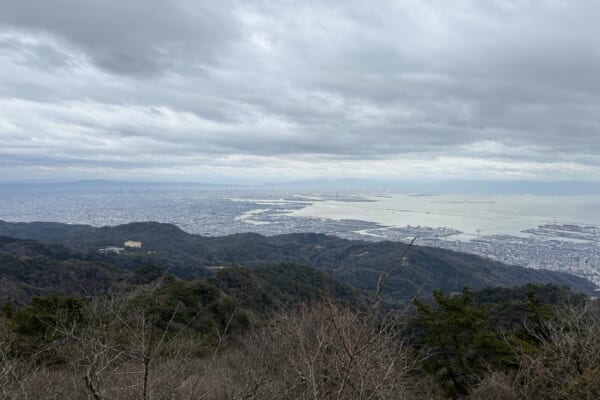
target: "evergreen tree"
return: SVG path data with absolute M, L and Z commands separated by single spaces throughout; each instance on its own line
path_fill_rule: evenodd
M 8 297 L 0 309 L 0 313 L 5 317 L 8 319 L 12 318 L 14 310 L 13 308 L 12 299 Z
M 416 301 L 415 304 L 419 313 L 418 324 L 426 329 L 425 347 L 432 353 L 426 362 L 426 368 L 439 379 L 445 396 L 454 397 L 468 394 L 469 388 L 473 383 L 477 382 L 490 365 L 506 364 L 510 359 L 509 347 L 498 336 L 487 320 L 483 308 L 473 305 L 473 293 L 466 287 L 460 295 L 452 296 L 446 296 L 440 291 L 434 291 L 434 297 L 437 307 Z

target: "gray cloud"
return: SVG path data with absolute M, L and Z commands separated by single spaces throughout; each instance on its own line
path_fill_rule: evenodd
M 231 12 L 232 4 L 228 1 L 210 2 L 143 0 L 120 2 L 89 0 L 76 1 L 70 0 L 59 0 L 51 3 L 41 0 L 24 0 L 16 2 L 3 0 L 0 21 L 10 27 L 56 35 L 78 46 L 98 66 L 114 73 L 137 75 L 155 74 L 184 65 L 194 67 L 215 61 L 227 45 L 239 35 L 239 27 L 232 18 Z
M 598 48 L 600 4 L 586 0 L 576 3 L 558 0 L 517 2 L 441 1 L 373 2 L 357 0 L 338 2 L 242 1 L 134 1 L 118 3 L 98 0 L 45 2 L 33 0 L 1 1 L 0 23 L 0 137 L 3 141 L 0 175 L 11 175 L 11 168 L 81 168 L 82 174 L 129 168 L 194 173 L 207 173 L 216 166 L 233 173 L 262 175 L 276 165 L 290 175 L 341 174 L 380 174 L 377 163 L 384 163 L 389 173 L 406 174 L 407 164 L 462 177 L 479 176 L 483 164 L 494 175 L 548 178 L 576 178 L 599 179 L 600 149 L 600 52 Z

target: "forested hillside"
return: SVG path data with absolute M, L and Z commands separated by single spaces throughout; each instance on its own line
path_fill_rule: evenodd
M 382 271 L 394 262 L 406 248 L 405 244 L 394 242 L 369 242 L 345 240 L 336 237 L 310 233 L 273 236 L 268 237 L 256 234 L 243 234 L 221 237 L 209 237 L 187 234 L 173 225 L 148 222 L 98 228 L 88 226 L 51 223 L 18 223 L 0 222 L 0 235 L 37 240 L 47 245 L 60 244 L 75 252 L 88 262 L 111 264 L 126 269 L 134 269 L 147 264 L 152 264 L 167 268 L 175 275 L 187 278 L 210 276 L 216 268 L 227 266 L 239 266 L 250 268 L 283 263 L 311 266 L 326 272 L 341 282 L 362 290 L 373 290 Z M 568 286 L 576 291 L 592 294 L 595 288 L 589 281 L 568 274 L 550 271 L 528 269 L 516 266 L 510 266 L 477 256 L 421 246 L 417 243 L 408 254 L 404 266 L 392 277 L 386 289 L 387 293 L 393 293 L 393 300 L 399 302 L 410 300 L 417 292 L 430 293 L 437 288 L 449 292 L 460 292 L 465 285 L 475 289 L 489 286 L 502 286 L 507 287 L 529 283 L 554 283 Z M 122 246 L 126 240 L 140 241 L 144 246 L 140 249 L 127 249 L 119 254 L 113 253 L 99 254 L 98 249 L 108 246 Z

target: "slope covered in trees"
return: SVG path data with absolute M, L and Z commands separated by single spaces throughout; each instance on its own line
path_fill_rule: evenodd
M 61 245 L 51 244 L 45 244 L 35 241 L 10 238 L 0 236 L 0 301 L 5 301 L 8 297 L 20 304 L 27 302 L 33 294 L 39 296 L 54 293 L 64 295 L 77 295 L 82 296 L 106 290 L 115 282 L 125 277 L 127 272 L 120 267 L 100 260 L 87 259 L 80 253 Z
M 401 243 L 352 241 L 319 234 L 292 234 L 267 237 L 255 234 L 243 234 L 221 237 L 209 237 L 187 234 L 173 225 L 150 222 L 98 228 L 81 225 L 70 225 L 54 223 L 18 223 L 0 222 L 0 235 L 37 240 L 47 244 L 59 244 L 84 254 L 84 260 L 115 265 L 127 269 L 134 269 L 143 265 L 153 264 L 168 268 L 174 275 L 189 278 L 212 275 L 210 267 L 239 266 L 250 268 L 283 263 L 311 266 L 326 272 L 339 281 L 362 290 L 373 290 L 382 271 L 396 260 L 407 246 Z M 417 292 L 430 293 L 437 288 L 449 292 L 460 292 L 465 285 L 475 289 L 489 286 L 499 286 L 506 287 L 531 283 L 554 283 L 568 286 L 577 291 L 591 294 L 595 288 L 589 281 L 563 273 L 510 266 L 477 256 L 433 248 L 414 246 L 408 255 L 405 265 L 391 278 L 386 290 L 399 302 L 410 300 Z M 121 254 L 99 254 L 97 249 L 107 246 L 121 246 L 127 239 L 143 242 L 143 249 L 129 249 Z

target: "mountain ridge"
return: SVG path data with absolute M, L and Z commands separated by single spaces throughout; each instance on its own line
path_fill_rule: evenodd
M 96 227 L 43 222 L 25 223 L 15 223 L 0 221 L 0 235 L 63 245 L 88 254 L 88 258 L 110 262 L 128 268 L 135 268 L 145 264 L 155 264 L 171 269 L 177 275 L 184 277 L 195 277 L 211 275 L 210 267 L 241 266 L 252 269 L 262 266 L 286 263 L 310 266 L 328 273 L 339 281 L 359 289 L 369 291 L 373 290 L 381 273 L 396 261 L 408 245 L 398 242 L 385 241 L 376 243 L 354 240 L 349 240 L 317 233 L 298 233 L 270 236 L 265 236 L 253 233 L 241 233 L 227 236 L 211 237 L 189 234 L 172 224 L 153 222 L 137 222 L 114 226 Z M 419 292 L 430 293 L 437 288 L 449 292 L 456 292 L 467 286 L 475 289 L 491 286 L 505 287 L 533 283 L 552 283 L 571 287 L 576 291 L 593 294 L 595 286 L 584 279 L 560 272 L 530 269 L 504 264 L 475 255 L 416 245 L 409 252 L 406 265 L 400 268 L 390 279 L 388 293 L 399 301 L 407 301 Z M 97 249 L 107 246 L 122 246 L 128 239 L 142 242 L 142 249 L 128 249 L 121 254 L 99 255 Z

